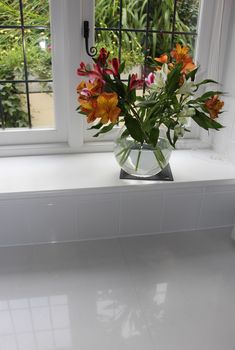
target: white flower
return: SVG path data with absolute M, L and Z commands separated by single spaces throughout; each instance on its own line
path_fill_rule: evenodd
M 179 89 L 177 93 L 177 94 L 184 95 L 191 95 L 193 93 L 193 89 L 195 86 L 194 82 L 190 79 L 186 80 L 185 79 L 183 84 Z
M 164 88 L 166 83 L 168 71 L 168 67 L 167 64 L 163 64 L 162 68 L 154 73 L 154 82 L 151 86 L 151 89 L 158 91 Z
M 182 109 L 178 115 L 178 120 L 179 118 L 180 123 L 184 125 L 187 124 L 188 118 L 193 116 L 195 114 L 195 110 L 193 108 L 189 108 L 189 106 L 188 105 L 184 105 L 183 109 Z

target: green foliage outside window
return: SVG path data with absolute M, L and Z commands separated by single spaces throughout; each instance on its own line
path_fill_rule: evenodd
M 122 37 L 122 58 L 126 61 L 126 66 L 129 70 L 133 66 L 143 62 L 145 45 L 145 33 L 123 32 Z M 150 0 L 150 17 L 149 28 L 153 30 L 158 30 L 171 31 L 172 29 L 174 6 L 174 0 Z M 123 0 L 122 23 L 122 28 L 145 29 L 147 21 L 147 0 Z M 195 32 L 197 28 L 197 23 L 199 8 L 199 0 L 178 0 L 177 5 L 176 14 L 175 31 L 180 32 Z M 110 0 L 96 0 L 96 27 L 117 28 L 119 19 L 119 0 L 113 0 L 110 7 Z M 150 56 L 158 56 L 170 49 L 172 36 L 169 34 L 160 34 L 154 33 L 149 35 L 148 46 Z M 98 48 L 106 47 L 110 52 L 112 57 L 118 56 L 118 47 L 119 39 L 116 31 L 98 31 L 96 37 L 96 41 Z M 194 40 L 193 36 L 180 34 L 175 36 L 175 43 L 177 42 L 190 47 L 191 52 L 193 52 L 194 46 Z

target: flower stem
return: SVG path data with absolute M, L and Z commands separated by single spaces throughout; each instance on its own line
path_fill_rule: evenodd
M 157 161 L 161 168 L 161 169 L 165 169 L 164 168 L 166 164 L 166 160 L 164 155 L 159 147 L 157 149 L 153 151 L 155 157 Z
M 138 152 L 137 160 L 135 170 L 136 172 L 138 170 L 140 159 L 142 149 L 142 145 Z

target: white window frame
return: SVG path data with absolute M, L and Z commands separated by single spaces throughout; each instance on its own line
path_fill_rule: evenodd
M 47 154 L 79 152 L 96 152 L 111 151 L 113 148 L 112 135 L 107 136 L 109 139 L 105 141 L 100 138 L 93 141 L 85 138 L 84 128 L 86 127 L 85 117 L 76 113 L 77 103 L 76 87 L 81 79 L 76 74 L 77 67 L 82 60 L 88 62 L 89 58 L 85 52 L 83 33 L 83 20 L 89 20 L 91 29 L 94 22 L 94 0 L 51 0 L 51 28 L 53 40 L 53 69 L 54 95 L 56 119 L 56 126 L 55 130 L 51 129 L 8 130 L 0 131 L 0 156 Z M 202 0 L 199 22 L 198 37 L 196 48 L 197 55 L 195 60 L 200 62 L 200 71 L 199 78 L 207 77 L 208 65 L 212 45 L 211 40 L 214 28 L 214 17 L 217 4 L 224 0 Z M 178 148 L 190 148 L 194 147 L 201 148 L 210 147 L 212 139 L 208 141 L 208 137 L 204 137 L 205 134 L 196 126 L 191 134 L 191 138 L 184 138 L 178 141 Z M 227 24 L 229 11 L 227 11 L 223 23 Z M 91 33 L 90 45 L 92 45 L 92 33 Z

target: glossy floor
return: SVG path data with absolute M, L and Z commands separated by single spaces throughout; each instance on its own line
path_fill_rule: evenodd
M 74 243 L 42 245 L 38 246 L 0 248 L 0 350 L 9 350 L 141 350 L 235 350 L 235 246 L 230 239 L 228 229 L 214 231 L 187 233 L 180 233 L 152 236 Z

